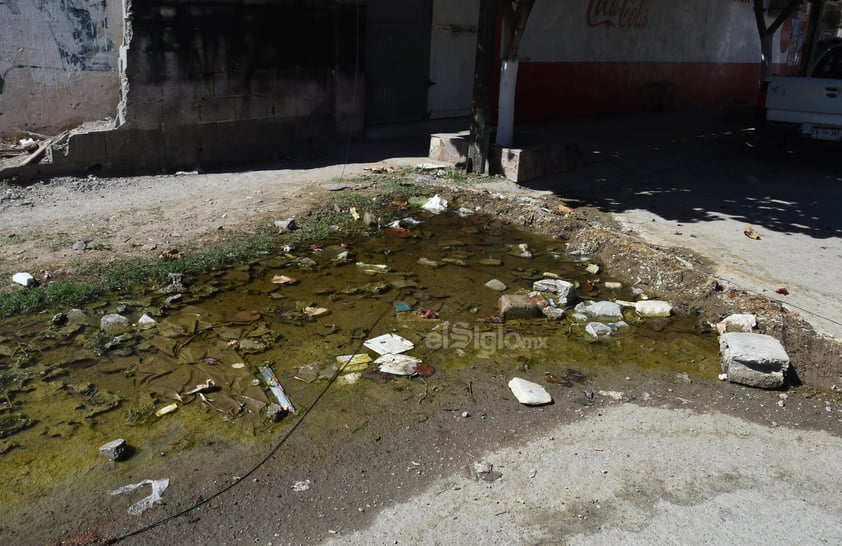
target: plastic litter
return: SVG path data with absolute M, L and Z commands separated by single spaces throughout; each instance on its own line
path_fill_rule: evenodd
M 172 403 L 161 408 L 155 412 L 156 416 L 160 417 L 174 411 L 178 408 L 178 404 Z
M 407 355 L 399 354 L 385 354 L 376 359 L 374 362 L 378 367 L 379 371 L 390 374 L 395 375 L 409 376 L 415 374 L 417 365 L 421 363 L 421 360 Z
M 407 303 L 400 301 L 394 301 L 393 305 L 397 313 L 410 312 L 411 308 Z
M 397 354 L 405 352 L 414 348 L 414 344 L 410 341 L 402 337 L 392 333 L 388 333 L 365 341 L 363 345 L 380 355 L 391 354 Z
M 448 202 L 437 194 L 427 200 L 422 206 L 422 208 L 434 214 L 439 214 L 447 209 L 448 205 Z
M 107 493 L 113 496 L 133 491 L 145 485 L 151 485 L 152 491 L 148 496 L 129 506 L 128 513 L 132 515 L 139 515 L 147 509 L 162 500 L 162 496 L 168 487 L 169 483 L 169 479 L 154 480 L 148 479 L 135 484 L 129 484 L 114 490 L 109 490 Z
M 347 372 L 363 370 L 367 368 L 367 364 L 372 361 L 371 357 L 367 354 L 363 353 L 359 353 L 357 354 L 336 356 L 336 361 L 339 363 L 343 371 Z
M 533 254 L 529 251 L 527 243 L 521 243 L 517 245 L 518 251 L 513 252 L 515 255 L 522 258 L 532 258 Z
M 509 381 L 508 385 L 514 395 L 522 405 L 540 405 L 552 403 L 552 396 L 540 385 L 517 377 Z
M 19 273 L 15 273 L 12 278 L 13 282 L 20 285 L 27 287 L 35 284 L 35 280 L 33 276 L 28 273 L 23 272 Z
M 282 386 L 276 377 L 272 369 L 268 366 L 260 367 L 261 375 L 262 375 L 270 390 L 275 396 L 281 407 L 289 413 L 292 414 L 297 413 L 295 408 L 289 399 Z

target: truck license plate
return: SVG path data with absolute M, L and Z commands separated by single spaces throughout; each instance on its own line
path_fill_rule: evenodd
M 818 140 L 823 140 L 838 141 L 842 140 L 842 129 L 838 128 L 813 127 L 811 131 L 811 138 Z

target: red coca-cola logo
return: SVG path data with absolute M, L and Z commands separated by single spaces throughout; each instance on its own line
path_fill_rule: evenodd
M 593 27 L 600 26 L 615 27 L 623 29 L 642 29 L 648 25 L 648 17 L 649 11 L 646 0 L 588 0 L 587 24 Z

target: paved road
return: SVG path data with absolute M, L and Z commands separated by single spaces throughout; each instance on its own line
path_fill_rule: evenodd
M 530 188 L 553 191 L 572 204 L 593 206 L 615 215 L 618 221 L 650 242 L 663 247 L 689 247 L 714 262 L 716 274 L 723 282 L 780 300 L 787 308 L 800 313 L 820 332 L 842 339 L 842 291 L 839 286 L 842 263 L 842 165 L 838 160 L 842 143 L 803 143 L 775 153 L 761 153 L 750 146 L 755 142 L 743 125 L 728 123 L 715 115 L 704 113 L 664 113 L 569 121 L 544 128 L 581 147 L 586 164 L 572 172 L 527 183 Z M 759 241 L 744 236 L 744 225 L 749 224 L 761 235 Z M 776 293 L 784 287 L 790 295 Z

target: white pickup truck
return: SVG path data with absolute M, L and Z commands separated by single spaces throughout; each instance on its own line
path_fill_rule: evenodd
M 824 53 L 809 72 L 809 77 L 773 77 L 768 85 L 765 101 L 766 117 L 766 125 L 768 129 L 790 131 L 797 133 L 804 137 L 819 140 L 842 141 L 842 46 L 835 46 Z

